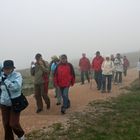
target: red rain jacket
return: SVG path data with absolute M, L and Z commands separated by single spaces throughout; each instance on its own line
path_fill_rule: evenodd
M 64 87 L 69 87 L 70 85 L 74 85 L 75 79 L 75 74 L 72 64 L 68 63 L 65 64 L 61 63 L 59 64 L 58 65 L 55 70 L 54 75 L 54 82 L 55 86 Z

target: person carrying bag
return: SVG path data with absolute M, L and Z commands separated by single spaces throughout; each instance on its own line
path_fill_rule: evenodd
M 12 106 L 11 107 L 13 111 L 18 113 L 19 112 L 20 112 L 25 109 L 28 105 L 29 104 L 27 99 L 26 98 L 21 91 L 21 95 L 15 98 L 11 98 L 11 94 L 6 84 L 3 85 L 5 85 L 9 96 L 11 100 Z
M 2 72 L 1 77 L 1 82 L 0 87 L 1 91 L 0 96 L 0 106 L 2 117 L 3 124 L 4 130 L 4 140 L 14 140 L 14 133 L 18 138 L 18 140 L 25 140 L 24 133 L 25 133 L 20 124 L 20 111 L 15 111 L 13 108 L 13 102 L 12 100 L 20 97 L 21 96 L 22 84 L 22 77 L 20 73 L 15 71 L 14 68 L 15 70 L 14 62 L 11 60 L 5 60 L 3 64 Z

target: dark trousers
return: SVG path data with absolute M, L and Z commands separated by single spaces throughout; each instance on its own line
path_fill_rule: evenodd
M 24 134 L 24 132 L 22 128 L 21 127 L 20 122 L 19 124 L 20 118 L 20 113 L 16 113 L 11 110 L 11 107 L 9 107 L 1 105 L 2 118 L 4 130 L 5 131 L 5 135 L 4 140 L 14 140 L 14 136 L 13 133 L 15 133 L 18 137 L 22 137 Z
M 84 75 L 88 81 L 89 82 L 90 82 L 89 75 L 89 71 L 81 71 L 81 81 L 83 85 L 84 83 L 84 79 L 85 81 Z
M 111 91 L 111 87 L 112 83 L 111 85 L 112 81 L 112 75 L 103 75 L 102 78 L 102 91 L 106 91 L 106 88 L 109 93 Z
M 115 82 L 118 83 L 122 83 L 122 72 L 117 71 L 115 74 Z
M 102 86 L 102 71 L 95 71 L 94 75 L 95 81 L 97 85 L 97 89 L 100 90 Z
M 124 70 L 123 72 L 125 77 L 126 75 L 127 77 L 127 67 L 124 67 L 123 71 Z
M 35 87 L 35 97 L 36 101 L 37 109 L 43 109 L 43 104 L 42 97 L 45 102 L 47 106 L 47 108 L 50 108 L 50 99 L 48 95 L 48 91 L 45 90 L 45 88 L 44 84 L 36 84 Z

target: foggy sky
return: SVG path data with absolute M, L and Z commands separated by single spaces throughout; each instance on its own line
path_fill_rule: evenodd
M 122 53 L 136 51 L 140 51 L 140 0 L 0 0 L 0 61 L 2 62 L 6 59 L 13 59 L 15 63 L 17 69 L 26 68 L 30 67 L 30 62 L 33 60 L 36 53 L 41 53 L 46 60 L 50 61 L 50 57 L 53 55 L 60 55 L 66 53 L 69 59 L 81 57 L 81 53 L 85 52 L 89 58 L 93 56 L 98 49 L 102 55 L 111 54 Z

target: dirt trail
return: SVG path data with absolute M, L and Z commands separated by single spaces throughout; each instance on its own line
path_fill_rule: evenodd
M 112 85 L 112 93 L 105 93 L 103 94 L 99 92 L 101 91 L 97 91 L 95 83 L 93 79 L 92 89 L 90 89 L 90 85 L 88 83 L 84 85 L 76 84 L 72 87 L 70 89 L 70 94 L 71 104 L 71 108 L 67 110 L 66 115 L 61 115 L 60 110 L 60 106 L 57 106 L 56 104 L 56 100 L 54 97 L 54 92 L 53 90 L 49 90 L 49 95 L 51 99 L 51 109 L 47 111 L 44 105 L 44 111 L 39 114 L 36 114 L 35 112 L 36 108 L 35 104 L 35 100 L 32 94 L 30 97 L 29 95 L 28 99 L 30 104 L 28 108 L 24 111 L 22 112 L 21 117 L 21 124 L 25 131 L 27 133 L 33 130 L 39 129 L 43 127 L 46 127 L 54 123 L 58 122 L 62 122 L 67 120 L 69 114 L 74 112 L 77 111 L 82 111 L 90 101 L 101 99 L 103 100 L 108 98 L 118 96 L 121 92 L 120 88 L 125 87 L 123 86 L 128 86 L 131 82 L 137 78 L 137 73 L 136 69 L 130 69 L 128 72 L 128 73 L 127 77 L 123 77 L 123 82 L 122 86 L 114 85 Z M 0 140 L 3 140 L 3 130 L 1 118 L 1 113 L 0 115 Z

